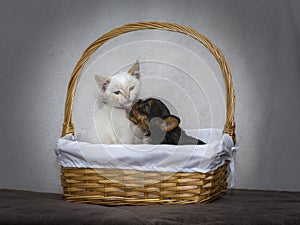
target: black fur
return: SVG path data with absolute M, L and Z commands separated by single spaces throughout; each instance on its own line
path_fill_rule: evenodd
M 163 102 L 157 99 L 153 98 L 149 98 L 145 100 L 139 100 L 134 104 L 138 104 L 138 110 L 139 114 L 146 115 L 148 121 L 150 125 L 150 130 L 148 134 L 150 137 L 150 144 L 160 144 L 183 145 L 200 145 L 207 144 L 202 141 L 187 135 L 184 130 L 183 130 L 178 126 L 169 131 L 163 130 L 160 125 L 163 121 L 165 119 L 169 117 L 173 117 L 179 121 L 181 120 L 177 117 L 172 115 L 169 110 Z

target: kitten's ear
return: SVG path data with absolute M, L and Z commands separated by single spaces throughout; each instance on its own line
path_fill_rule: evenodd
M 96 83 L 97 83 L 100 90 L 104 91 L 106 90 L 106 86 L 109 84 L 110 80 L 107 78 L 99 75 L 95 75 L 95 77 Z
M 138 80 L 140 77 L 140 69 L 139 62 L 137 59 L 136 61 L 132 67 L 128 70 L 128 74 L 129 74 L 136 77 Z
M 178 127 L 180 123 L 180 119 L 177 117 L 173 115 L 171 115 L 167 117 L 163 120 L 163 122 L 160 127 L 162 128 L 160 129 L 167 131 L 171 131 Z

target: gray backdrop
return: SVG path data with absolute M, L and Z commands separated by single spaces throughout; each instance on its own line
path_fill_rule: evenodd
M 221 49 L 229 64 L 232 74 L 237 97 L 236 116 L 239 151 L 236 156 L 236 171 L 235 176 L 236 188 L 300 191 L 300 150 L 299 139 L 300 135 L 299 112 L 300 77 L 299 54 L 300 2 L 296 0 L 261 0 L 247 1 L 243 0 L 179 1 L 48 1 L 41 0 L 6 1 L 0 0 L 1 33 L 0 38 L 0 65 L 1 71 L 0 94 L 0 116 L 1 120 L 0 141 L 1 150 L 0 167 L 0 188 L 7 188 L 55 192 L 60 192 L 60 174 L 53 148 L 61 131 L 66 90 L 69 77 L 78 59 L 89 44 L 106 32 L 123 24 L 140 21 L 163 21 L 181 24 L 191 27 L 206 35 Z M 209 65 L 215 71 L 219 70 L 216 65 Z M 196 51 L 187 40 L 187 47 Z M 154 39 L 159 40 L 161 35 L 156 33 Z M 216 82 L 223 82 L 219 77 Z

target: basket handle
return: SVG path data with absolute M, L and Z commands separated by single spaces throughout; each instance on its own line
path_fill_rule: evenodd
M 62 136 L 69 134 L 74 134 L 74 127 L 72 121 L 72 113 L 74 98 L 78 81 L 82 70 L 85 64 L 92 55 L 98 48 L 111 39 L 116 37 L 122 34 L 130 32 L 139 30 L 154 29 L 163 30 L 182 33 L 191 37 L 198 41 L 202 44 L 208 49 L 218 62 L 223 75 L 224 80 L 226 89 L 226 120 L 224 128 L 224 133 L 228 134 L 232 137 L 234 142 L 236 141 L 235 130 L 234 114 L 235 108 L 235 93 L 233 87 L 231 73 L 228 66 L 224 56 L 220 50 L 207 38 L 203 35 L 192 29 L 181 25 L 163 22 L 139 22 L 135 23 L 129 24 L 116 28 L 105 34 L 93 42 L 83 53 L 80 59 L 77 63 L 71 75 L 68 86 L 66 100 L 65 105 L 64 120 L 62 130 Z

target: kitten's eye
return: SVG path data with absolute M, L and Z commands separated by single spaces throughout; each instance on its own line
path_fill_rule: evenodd
M 113 92 L 115 95 L 117 95 L 121 94 L 121 91 L 117 91 Z
M 136 86 L 131 86 L 129 89 L 129 91 L 132 91 L 135 87 Z

